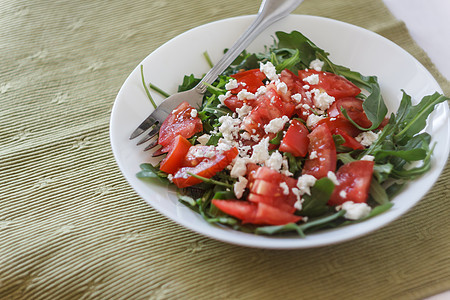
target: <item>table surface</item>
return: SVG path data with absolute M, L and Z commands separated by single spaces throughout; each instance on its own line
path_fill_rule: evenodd
M 66 1 L 31 0 L 25 1 L 2 1 L 0 21 L 0 182 L 0 299 L 326 299 L 422 299 L 450 289 L 449 207 L 441 202 L 450 199 L 450 171 L 448 165 L 435 185 L 419 204 L 400 219 L 372 234 L 344 243 L 320 248 L 284 251 L 246 248 L 227 244 L 198 235 L 168 220 L 146 204 L 125 181 L 116 165 L 109 144 L 109 118 L 116 94 L 128 75 L 142 59 L 163 43 L 187 30 L 212 21 L 240 15 L 255 14 L 260 1 L 172 0 L 135 1 L 131 4 L 118 0 Z M 416 37 L 414 28 L 404 16 L 406 24 L 393 16 L 381 0 L 305 0 L 294 13 L 324 16 L 357 25 L 378 33 L 392 40 L 414 56 L 431 72 L 446 94 L 450 96 L 450 84 L 444 75 L 448 68 L 427 48 L 430 43 L 418 38 L 423 48 L 419 47 L 408 31 Z M 395 1 L 385 0 L 392 8 Z M 435 5 L 448 3 L 436 1 Z

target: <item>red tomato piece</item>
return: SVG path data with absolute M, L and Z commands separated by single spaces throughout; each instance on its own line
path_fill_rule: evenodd
M 344 131 L 338 128 L 337 127 L 333 133 L 334 134 L 340 135 L 344 138 L 345 142 L 341 145 L 355 150 L 361 150 L 365 149 L 365 147 Z
M 329 117 L 336 117 L 345 118 L 341 110 L 341 107 L 345 109 L 349 117 L 356 123 L 360 126 L 364 128 L 368 128 L 372 126 L 372 122 L 368 119 L 365 113 L 362 105 L 363 101 L 357 98 L 351 97 L 347 97 L 340 99 L 336 100 L 330 107 L 327 112 Z
M 211 146 L 195 145 L 195 146 L 190 147 L 184 158 L 182 163 L 182 167 L 194 167 L 207 158 L 220 153 L 220 150 L 213 146 Z
M 241 108 L 244 104 L 244 101 L 238 99 L 237 95 L 231 95 L 230 97 L 226 98 L 223 102 L 228 108 L 234 112 L 235 112 L 237 108 Z
M 251 220 L 255 218 L 257 209 L 257 204 L 246 201 L 232 200 L 225 200 L 213 199 L 212 204 L 216 206 L 220 210 L 225 213 L 241 220 L 245 220 L 249 219 Z
M 273 119 L 281 117 L 284 115 L 291 116 L 293 112 L 293 106 L 292 109 L 287 108 L 274 88 L 268 86 L 266 93 L 260 96 L 255 100 L 257 103 L 250 113 L 244 119 L 242 125 L 244 129 L 248 132 L 252 134 L 258 134 L 261 136 L 265 136 L 264 126 L 270 122 Z
M 287 212 L 275 207 L 260 202 L 258 204 L 256 214 L 253 220 L 252 219 L 244 220 L 246 222 L 256 224 L 279 225 L 284 225 L 290 223 L 295 223 L 301 220 L 303 218 L 300 216 L 296 216 L 291 213 Z
M 336 165 L 337 161 L 335 144 L 330 131 L 326 124 L 320 124 L 308 135 L 310 142 L 308 147 L 308 151 L 310 155 L 313 153 L 317 156 L 312 159 L 307 159 L 304 165 L 303 172 L 301 173 L 312 175 L 318 179 L 326 177 L 328 172 L 336 170 Z
M 258 69 L 250 69 L 252 70 L 243 71 L 230 76 L 236 79 L 238 83 L 238 87 L 230 91 L 234 94 L 238 94 L 241 90 L 245 89 L 249 92 L 253 93 L 257 93 L 256 92 L 260 86 L 264 85 L 263 81 L 266 77 L 266 75 Z
M 319 89 L 323 89 L 327 94 L 336 98 L 337 99 L 347 97 L 352 97 L 356 96 L 361 92 L 360 88 L 345 78 L 341 76 L 332 73 L 312 70 L 311 68 L 307 70 L 299 70 L 299 76 L 302 80 L 316 73 L 319 77 L 319 83 L 313 85 L 306 82 L 304 83 L 310 85 L 311 89 L 315 88 Z
M 161 162 L 160 166 L 160 170 L 170 174 L 174 174 L 182 165 L 185 157 L 191 147 L 191 143 L 187 139 L 180 135 L 178 135 L 172 144 L 169 145 L 170 149 L 167 155 Z
M 159 132 L 158 143 L 165 148 L 164 151 L 168 151 L 167 146 L 174 140 L 176 136 L 180 135 L 187 139 L 193 136 L 194 134 L 203 130 L 202 122 L 198 116 L 194 117 L 191 116 L 191 113 L 194 108 L 186 102 L 183 102 L 173 110 L 162 124 Z
M 358 134 L 362 132 L 362 131 L 357 128 L 349 121 L 345 118 L 337 117 L 329 118 L 331 117 L 320 120 L 313 128 L 313 129 L 324 122 L 327 125 L 331 132 L 336 132 L 334 131 L 338 128 L 343 131 L 344 131 L 349 135 L 352 137 L 356 137 Z
M 294 114 L 298 115 L 302 119 L 306 121 L 308 117 L 313 112 L 309 109 L 305 109 L 302 105 L 306 104 L 310 107 L 313 107 L 313 103 L 311 99 L 307 97 L 305 89 L 303 87 L 305 84 L 301 79 L 289 70 L 285 69 L 280 74 L 280 80 L 286 84 L 288 88 L 288 93 L 287 95 L 289 100 L 285 100 L 285 102 L 289 102 L 293 103 L 295 107 Z M 300 102 L 298 102 L 292 98 L 292 96 L 298 94 L 302 97 L 301 98 Z
M 327 205 L 340 205 L 347 201 L 352 201 L 356 203 L 362 203 L 367 201 L 371 180 L 372 178 L 374 162 L 372 161 L 355 161 L 342 165 L 336 173 L 337 180 L 339 181 L 339 185 L 336 186 Z
M 224 169 L 238 154 L 237 148 L 233 147 L 232 149 L 225 151 L 217 153 L 215 156 L 206 158 L 199 163 L 193 167 L 183 167 L 178 170 L 175 174 L 173 178 L 174 183 L 177 187 L 182 188 L 194 185 L 202 182 L 203 181 L 188 174 L 188 172 L 200 176 L 207 178 L 211 178 L 218 172 Z
M 292 120 L 290 125 L 280 144 L 279 151 L 286 152 L 290 153 L 296 157 L 303 157 L 307 155 L 308 149 L 309 140 L 308 136 L 309 132 L 307 128 L 303 123 L 299 121 L 294 119 Z
M 248 201 L 256 203 L 264 203 L 271 206 L 275 207 L 283 211 L 285 211 L 291 213 L 295 212 L 296 208 L 292 205 L 287 204 L 280 201 L 280 198 L 276 197 L 266 196 L 255 194 L 250 193 L 248 197 Z
M 262 203 L 253 203 L 245 201 L 231 200 L 223 200 L 213 199 L 212 202 L 216 207 L 222 211 L 243 221 L 243 223 L 248 223 L 260 225 L 284 225 L 290 223 L 295 223 L 301 220 L 302 216 L 297 216 L 266 204 Z

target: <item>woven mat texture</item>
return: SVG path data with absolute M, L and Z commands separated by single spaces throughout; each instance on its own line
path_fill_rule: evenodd
M 256 0 L 195 0 L 139 0 L 131 1 L 109 0 L 74 1 L 62 0 L 0 0 L 0 299 L 418 299 L 450 289 L 449 190 L 450 171 L 448 167 L 428 195 L 405 216 L 377 232 L 350 242 L 315 249 L 280 251 L 247 248 L 227 244 L 198 235 L 168 220 L 146 204 L 131 188 L 122 176 L 114 160 L 109 143 L 109 119 L 115 96 L 127 76 L 141 60 L 164 42 L 193 27 L 224 18 L 256 13 L 260 2 Z M 450 83 L 441 76 L 427 56 L 411 39 L 404 24 L 394 18 L 380 0 L 306 0 L 295 12 L 334 18 L 372 30 L 394 41 L 423 63 L 449 96 Z

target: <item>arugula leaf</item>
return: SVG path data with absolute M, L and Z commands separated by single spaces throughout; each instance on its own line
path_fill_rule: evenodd
M 311 195 L 304 194 L 303 197 L 304 201 L 302 205 L 302 209 L 300 212 L 301 215 L 310 217 L 319 216 L 329 211 L 329 207 L 327 203 L 334 189 L 334 184 L 329 178 L 325 177 L 318 180 L 311 189 Z
M 137 177 L 141 179 L 157 179 L 163 183 L 170 183 L 165 172 L 159 170 L 159 168 L 154 166 L 148 163 L 144 163 L 140 165 L 141 171 L 136 174 Z

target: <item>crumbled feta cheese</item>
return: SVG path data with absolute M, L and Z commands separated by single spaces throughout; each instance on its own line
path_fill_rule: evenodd
M 240 199 L 242 196 L 244 192 L 247 185 L 248 181 L 245 177 L 241 176 L 239 176 L 238 180 L 234 185 L 234 192 L 237 198 Z
M 246 89 L 243 89 L 237 94 L 238 100 L 251 100 L 255 99 L 255 94 L 252 93 L 247 91 Z
M 319 82 L 319 78 L 318 74 L 313 74 L 303 79 L 303 81 L 304 81 L 310 84 L 311 85 L 317 85 Z
M 359 134 L 359 135 L 354 138 L 364 146 L 369 147 L 378 137 L 378 133 L 376 133 L 372 131 L 366 131 Z
M 293 176 L 294 174 L 289 171 L 289 165 L 287 160 L 284 156 L 283 159 L 282 164 L 282 168 L 280 172 L 280 173 L 285 175 L 288 176 Z
M 283 191 L 283 195 L 289 195 L 290 191 L 289 193 L 289 188 L 286 182 L 282 182 L 280 183 L 280 187 L 281 187 Z
M 264 125 L 265 132 L 268 133 L 277 133 L 283 129 L 285 124 L 289 121 L 289 117 L 285 116 L 282 116 L 284 117 L 272 119 L 268 124 Z
M 303 207 L 302 208 L 303 200 L 301 199 L 296 199 L 298 200 L 294 203 L 294 207 L 299 211 L 301 211 Z
M 335 100 L 335 98 L 331 96 L 330 96 L 324 91 L 319 90 L 317 89 L 313 89 L 312 91 L 315 95 L 313 101 L 314 101 L 314 105 L 321 110 L 327 110 Z
M 304 84 L 303 89 L 308 90 L 310 89 L 310 86 L 309 85 L 305 85 Z
M 197 115 L 198 113 L 196 109 L 192 109 L 190 113 L 191 117 L 193 118 L 197 117 Z
M 335 208 L 339 210 L 342 209 L 346 211 L 344 217 L 347 219 L 353 220 L 357 220 L 365 217 L 368 216 L 371 211 L 371 207 L 366 204 L 368 203 L 355 203 L 351 201 L 346 201 L 340 206 L 339 206 Z
M 330 171 L 328 171 L 327 176 L 335 185 L 339 185 L 340 184 L 334 172 Z
M 262 164 L 266 162 L 270 157 L 268 150 L 269 144 L 269 137 L 267 137 L 262 139 L 259 143 L 253 146 L 253 152 L 250 159 L 255 163 L 259 163 Z
M 237 136 L 239 130 L 239 126 L 242 120 L 236 119 L 228 115 L 224 115 L 226 116 L 221 116 L 218 120 L 221 124 L 218 131 L 222 133 L 224 139 L 232 141 L 233 140 L 235 136 Z
M 314 69 L 316 71 L 322 71 L 322 68 L 324 64 L 324 62 L 318 59 L 314 59 L 316 60 L 311 61 L 309 67 L 310 69 Z
M 302 108 L 304 108 L 306 110 L 312 109 L 311 108 L 308 104 L 304 103 L 306 104 L 302 104 Z
M 288 90 L 288 88 L 286 84 L 286 83 L 283 82 L 279 80 L 278 79 L 275 83 L 275 84 L 277 91 L 283 94 L 286 94 Z
M 264 63 L 266 64 L 260 63 L 260 71 L 264 73 L 269 80 L 274 81 L 278 79 L 279 78 L 276 72 L 276 69 L 274 65 L 269 61 L 270 62 Z
M 246 140 L 250 140 L 251 138 L 251 137 L 250 133 L 246 132 L 242 132 L 244 133 L 240 133 L 242 134 L 240 135 L 242 139 Z
M 224 101 L 232 95 L 230 91 L 226 91 L 228 92 L 224 95 L 219 95 L 218 98 L 221 104 L 224 105 Z
M 257 89 L 257 91 L 255 95 L 257 97 L 263 94 L 265 94 L 267 90 L 266 86 L 263 85 L 261 86 Z
M 305 175 L 300 176 L 297 181 L 297 185 L 300 195 L 306 194 L 310 195 L 310 188 L 314 185 L 317 180 L 314 176 L 307 174 L 303 174 Z
M 193 153 L 191 154 L 195 157 L 203 157 L 210 158 L 215 156 L 216 154 L 215 148 L 214 146 L 211 146 L 207 147 L 199 147 L 195 148 Z
M 238 117 L 241 119 L 246 116 L 252 111 L 252 107 L 246 104 L 245 104 L 240 108 L 236 108 L 236 112 L 238 113 Z
M 361 159 L 361 160 L 370 161 L 374 161 L 374 159 L 375 157 L 371 155 L 364 155 Z
M 265 162 L 265 166 L 266 166 L 275 170 L 278 171 L 281 169 L 283 160 L 283 157 L 279 151 L 274 151 L 270 156 L 270 158 Z
M 235 160 L 232 170 L 231 168 L 230 176 L 234 178 L 237 178 L 246 174 L 247 170 L 246 165 L 248 160 L 244 158 L 240 158 L 240 157 Z
M 296 103 L 300 103 L 302 101 L 302 97 L 301 94 L 298 93 L 291 96 L 291 97 Z
M 173 182 L 173 175 L 172 174 L 168 174 L 168 176 L 167 177 L 170 182 Z
M 197 140 L 201 145 L 206 145 L 206 144 L 209 140 L 211 136 L 208 134 L 203 134 L 203 135 L 198 137 Z
M 312 151 L 310 154 L 309 159 L 314 159 L 318 157 L 317 152 L 318 151 Z
M 236 79 L 230 79 L 228 83 L 225 85 L 225 89 L 227 90 L 231 90 L 237 88 L 238 88 L 238 83 Z
M 344 199 L 347 197 L 347 192 L 344 190 L 342 190 L 339 192 L 339 196 Z
M 306 123 L 308 128 L 312 128 L 321 120 L 326 118 L 324 116 L 320 116 L 312 114 L 308 116 L 307 121 Z

